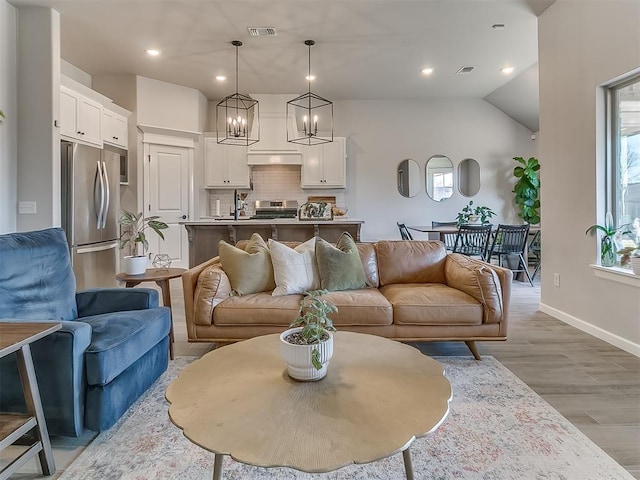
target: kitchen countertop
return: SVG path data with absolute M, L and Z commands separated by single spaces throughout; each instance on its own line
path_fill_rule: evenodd
M 230 216 L 224 216 L 222 217 L 201 217 L 199 220 L 179 222 L 182 225 L 224 225 L 247 224 L 265 225 L 276 224 L 329 224 L 352 223 L 365 223 L 361 219 L 345 217 L 336 217 L 332 220 L 307 220 L 301 221 L 295 218 L 263 219 L 253 219 L 246 217 L 239 216 L 237 221 Z

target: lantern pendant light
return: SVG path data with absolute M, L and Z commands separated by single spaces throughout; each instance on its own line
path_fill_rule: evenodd
M 308 46 L 308 92 L 293 99 L 287 102 L 287 118 L 294 118 L 294 126 L 293 131 L 287 128 L 287 141 L 293 143 L 302 144 L 307 146 L 333 142 L 333 103 L 330 101 L 316 94 L 311 92 L 311 48 L 316 42 L 312 40 L 307 40 L 303 43 Z
M 246 146 L 259 142 L 259 102 L 248 95 L 239 93 L 238 56 L 238 48 L 243 45 L 241 41 L 235 40 L 230 43 L 235 47 L 236 53 L 236 92 L 226 97 L 217 104 L 216 111 L 216 121 L 217 143 L 231 145 Z

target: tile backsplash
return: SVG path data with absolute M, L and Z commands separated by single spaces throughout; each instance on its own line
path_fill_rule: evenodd
M 252 189 L 238 189 L 238 192 L 248 193 L 247 201 L 247 215 L 254 215 L 254 201 L 259 200 L 297 200 L 299 205 L 307 202 L 307 196 L 335 196 L 337 206 L 346 207 L 346 194 L 344 189 L 301 189 L 301 167 L 297 165 L 269 165 L 267 166 L 253 166 L 251 171 Z M 220 199 L 220 215 L 228 215 L 232 212 L 233 200 L 233 190 L 223 189 L 208 190 L 208 211 L 203 213 L 203 216 L 214 216 L 216 212 L 216 200 Z

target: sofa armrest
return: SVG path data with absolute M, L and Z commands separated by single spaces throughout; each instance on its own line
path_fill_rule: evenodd
M 182 278 L 184 302 L 185 311 L 188 336 L 190 340 L 196 338 L 195 334 L 194 303 L 197 283 L 200 273 L 215 263 L 220 263 L 220 257 L 216 256 L 205 262 L 191 268 L 182 274 Z
M 121 311 L 138 310 L 154 308 L 159 306 L 159 295 L 157 290 L 144 288 L 127 289 L 123 288 L 99 288 L 81 291 L 76 293 L 76 300 L 79 317 L 84 317 Z
M 484 311 L 484 323 L 494 323 L 507 322 L 512 275 L 510 270 L 462 255 L 456 253 L 447 255 L 445 266 L 445 273 L 447 285 L 467 293 L 483 305 Z
M 48 429 L 50 435 L 77 436 L 81 435 L 84 429 L 84 409 L 86 388 L 84 355 L 91 342 L 92 329 L 89 324 L 79 321 L 60 321 L 61 329 L 31 344 L 31 352 Z M 15 355 L 8 355 L 0 360 L 0 411 L 24 411 L 24 399 Z M 51 322 L 51 319 L 2 319 L 3 322 L 31 323 L 36 322 Z

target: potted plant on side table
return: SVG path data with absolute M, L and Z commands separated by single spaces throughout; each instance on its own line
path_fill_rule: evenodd
M 160 238 L 164 240 L 164 236 L 161 230 L 169 228 L 167 224 L 159 220 L 160 216 L 154 216 L 144 217 L 142 212 L 135 214 L 132 212 L 124 210 L 117 222 L 123 229 L 119 238 L 119 244 L 121 249 L 128 245 L 130 254 L 124 257 L 124 269 L 126 274 L 133 275 L 140 275 L 145 273 L 148 261 L 146 253 L 149 247 L 146 231 L 150 229 L 156 233 Z
M 280 352 L 287 365 L 288 374 L 296 380 L 309 381 L 319 380 L 326 376 L 328 364 L 333 352 L 333 333 L 335 329 L 331 320 L 327 315 L 337 312 L 337 307 L 323 297 L 327 290 L 306 291 L 300 303 L 298 314 L 291 324 L 289 329 L 280 334 Z

